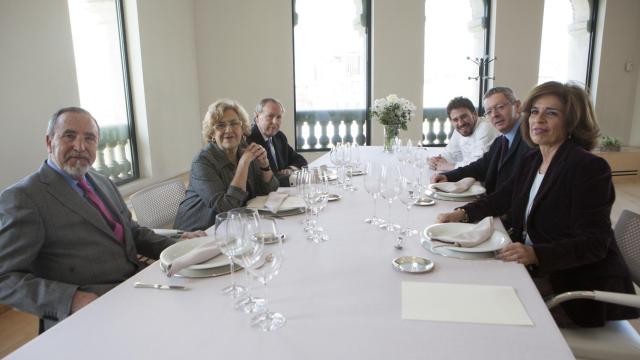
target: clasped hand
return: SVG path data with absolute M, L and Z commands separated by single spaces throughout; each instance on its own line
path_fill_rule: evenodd
M 260 167 L 265 167 L 269 166 L 269 163 L 266 151 L 264 148 L 256 143 L 252 143 L 246 148 L 240 160 L 244 160 L 247 164 L 256 158 Z

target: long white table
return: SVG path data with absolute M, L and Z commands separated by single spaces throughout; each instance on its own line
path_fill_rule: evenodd
M 167 278 L 160 270 L 157 262 L 11 354 L 7 359 L 133 359 L 392 359 L 573 359 L 572 355 L 523 265 L 492 260 L 460 260 L 434 255 L 422 248 L 417 237 L 406 240 L 404 250 L 394 249 L 395 236 L 361 221 L 372 212 L 372 200 L 363 188 L 363 176 L 353 178 L 358 192 L 338 191 L 344 198 L 329 205 L 320 218 L 331 238 L 327 243 L 316 244 L 304 239 L 301 223 L 302 215 L 290 217 L 278 221 L 281 230 L 286 233 L 285 258 L 280 274 L 269 285 L 268 300 L 271 309 L 283 313 L 288 320 L 284 328 L 266 334 L 249 326 L 249 315 L 233 310 L 231 299 L 220 294 L 219 290 L 230 282 L 228 276 L 201 279 Z M 401 320 L 401 281 L 435 282 L 513 286 L 535 326 L 513 326 Z M 437 264 L 433 272 L 421 274 L 400 273 L 392 268 L 391 260 L 400 255 L 417 255 L 431 259 Z M 461 203 L 439 201 L 435 207 L 413 207 L 411 216 L 414 227 L 420 229 L 434 223 L 437 213 L 451 210 Z M 188 291 L 163 291 L 133 288 L 135 281 L 187 285 Z M 362 148 L 362 160 L 393 161 L 392 156 L 383 154 L 380 147 Z M 404 209 L 398 204 L 393 205 L 394 220 L 406 219 Z M 379 203 L 379 215 L 386 216 L 386 204 Z M 329 163 L 326 154 L 312 165 Z

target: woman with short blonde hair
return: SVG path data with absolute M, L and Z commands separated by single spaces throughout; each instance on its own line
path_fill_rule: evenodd
M 263 147 L 255 143 L 247 145 L 245 139 L 249 132 L 250 127 L 247 113 L 237 101 L 226 99 L 220 99 L 210 105 L 202 123 L 202 134 L 206 144 L 204 148 L 194 159 L 192 163 L 189 186 L 185 198 L 180 204 L 174 226 L 178 229 L 191 231 L 196 230 L 205 230 L 214 224 L 216 214 L 246 205 L 247 201 L 255 196 L 266 195 L 278 189 L 278 182 L 270 168 L 266 152 Z

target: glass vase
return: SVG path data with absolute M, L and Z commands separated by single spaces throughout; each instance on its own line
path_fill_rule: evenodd
M 396 138 L 399 134 L 399 126 L 397 125 L 385 125 L 384 128 L 384 152 L 391 153 L 393 153 L 393 148 L 394 142 Z

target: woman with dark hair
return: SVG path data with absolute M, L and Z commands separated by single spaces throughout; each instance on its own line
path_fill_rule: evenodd
M 610 168 L 606 161 L 590 152 L 596 144 L 599 129 L 588 94 L 577 85 L 547 82 L 534 88 L 524 104 L 521 131 L 522 136 L 534 149 L 523 158 L 517 171 L 509 182 L 488 197 L 461 207 L 450 213 L 440 214 L 438 220 L 442 222 L 457 222 L 476 221 L 488 216 L 496 216 L 509 213 L 513 225 L 511 238 L 514 242 L 502 249 L 497 258 L 507 261 L 514 261 L 528 266 L 541 293 L 544 297 L 569 291 L 586 290 L 599 290 L 629 293 L 635 293 L 629 274 L 615 241 L 610 220 L 610 213 L 615 197 Z M 551 312 L 560 326 L 602 326 L 606 320 L 618 320 L 638 317 L 638 312 L 633 308 L 588 300 L 576 300 L 563 303 Z
M 206 144 L 204 148 L 194 159 L 192 163 L 189 185 L 185 198 L 179 206 L 174 227 L 183 230 L 204 230 L 215 224 L 215 214 L 244 206 L 248 200 L 256 196 L 268 194 L 278 189 L 278 182 L 269 166 L 266 150 L 261 146 L 255 143 L 247 145 L 245 139 L 250 132 L 248 116 L 243 107 L 234 100 L 222 99 L 210 105 L 202 123 L 202 135 Z

